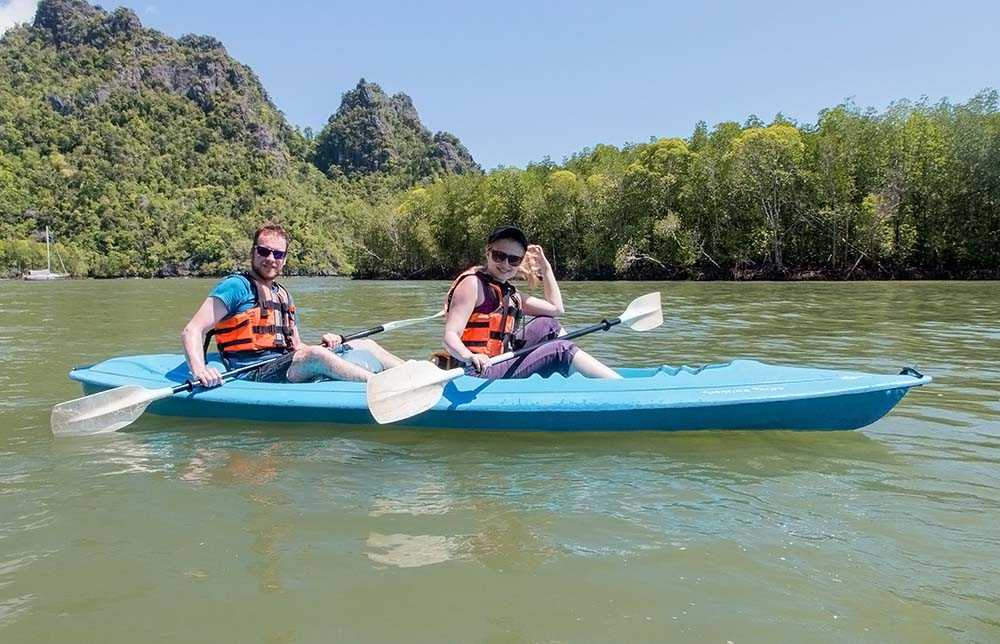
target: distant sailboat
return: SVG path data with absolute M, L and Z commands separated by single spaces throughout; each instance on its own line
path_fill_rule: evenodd
M 46 281 L 51 280 L 64 279 L 69 277 L 69 273 L 53 273 L 51 269 L 51 253 L 49 227 L 46 225 L 46 241 L 48 269 L 30 270 L 23 275 L 23 279 L 33 281 Z M 62 257 L 58 257 L 64 271 L 66 270 L 61 258 Z

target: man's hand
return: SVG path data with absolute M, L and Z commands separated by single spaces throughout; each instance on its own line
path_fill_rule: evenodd
M 321 344 L 325 347 L 336 350 L 343 342 L 343 338 L 340 334 L 328 333 L 322 336 Z
M 205 366 L 199 369 L 192 374 L 194 378 L 203 386 L 208 387 L 215 387 L 221 385 L 223 382 L 220 372 L 214 367 Z

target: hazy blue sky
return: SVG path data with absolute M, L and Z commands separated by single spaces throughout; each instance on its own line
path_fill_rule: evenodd
M 881 109 L 897 98 L 966 100 L 984 87 L 1000 87 L 1000 2 L 904 2 L 896 0 L 823 2 L 591 2 L 360 2 L 205 0 L 126 0 L 100 3 L 107 7 L 130 6 L 146 24 L 176 37 L 186 33 L 210 34 L 222 40 L 232 55 L 252 67 L 291 122 L 319 130 L 339 104 L 341 95 L 362 77 L 379 83 L 386 91 L 409 93 L 430 130 L 448 130 L 459 136 L 482 166 L 521 165 L 548 155 L 555 160 L 598 142 L 617 144 L 663 136 L 688 136 L 697 121 L 744 120 L 751 112 L 768 121 L 777 111 L 800 121 L 814 121 L 818 111 L 852 97 L 857 104 Z M 12 0 L 12 4 L 30 5 L 32 0 Z

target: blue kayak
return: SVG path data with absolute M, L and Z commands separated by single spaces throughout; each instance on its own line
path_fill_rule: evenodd
M 621 368 L 622 380 L 599 380 L 576 376 L 490 381 L 464 376 L 450 383 L 435 408 L 399 423 L 403 426 L 464 429 L 584 431 L 741 429 L 846 430 L 861 428 L 880 419 L 901 400 L 909 388 L 929 383 L 932 379 L 912 369 L 889 375 L 774 365 L 744 359 L 700 367 Z M 301 384 L 268 384 L 237 380 L 218 388 L 179 393 L 150 405 L 148 412 L 161 415 L 287 422 L 312 422 L 358 425 L 373 424 L 362 383 L 331 381 Z M 70 372 L 88 394 L 123 385 L 157 388 L 183 383 L 189 375 L 182 355 L 164 354 L 115 358 Z

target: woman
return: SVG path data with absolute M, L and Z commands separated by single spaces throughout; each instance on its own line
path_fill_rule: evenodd
M 621 378 L 619 374 L 604 365 L 569 341 L 559 340 L 548 342 L 525 356 L 490 366 L 488 362 L 490 357 L 525 346 L 530 346 L 558 337 L 562 329 L 554 317 L 564 314 L 562 298 L 550 264 L 540 246 L 528 244 L 525 234 L 518 227 L 506 226 L 494 231 L 487 240 L 485 265 L 471 268 L 458 276 L 449 291 L 446 303 L 447 314 L 443 344 L 454 361 L 470 365 L 478 376 L 486 379 L 525 378 L 536 373 L 546 376 L 559 373 L 565 376 L 576 371 L 592 378 Z M 544 292 L 543 298 L 521 296 L 510 282 L 520 271 L 526 258 L 540 274 Z M 523 315 L 537 316 L 527 325 L 521 324 Z

